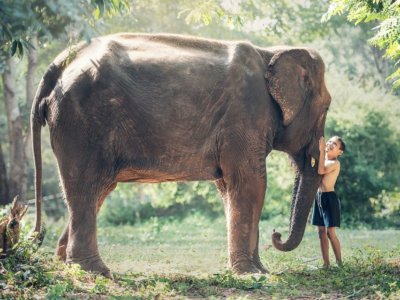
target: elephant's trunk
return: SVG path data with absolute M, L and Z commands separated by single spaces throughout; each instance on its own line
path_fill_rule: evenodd
M 296 248 L 300 243 L 303 237 L 309 213 L 320 182 L 320 177 L 317 172 L 317 163 L 313 164 L 311 156 L 308 156 L 305 163 L 304 167 L 296 176 L 293 192 L 291 215 L 290 220 L 289 235 L 287 240 L 283 242 L 281 240 L 281 234 L 275 231 L 272 235 L 272 242 L 276 249 L 283 251 L 290 251 Z
M 300 173 L 297 168 L 296 170 L 296 174 L 292 191 L 292 198 L 290 214 L 290 218 L 289 220 L 291 225 L 292 221 L 293 214 L 295 203 L 296 202 L 292 200 L 297 198 L 297 194 L 300 182 Z

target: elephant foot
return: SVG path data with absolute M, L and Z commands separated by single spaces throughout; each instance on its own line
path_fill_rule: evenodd
M 235 260 L 231 260 L 231 267 L 233 272 L 237 274 L 256 273 L 260 273 L 260 271 L 254 263 L 249 257 L 242 257 Z
M 67 257 L 66 252 L 66 246 L 62 245 L 64 246 L 58 246 L 55 253 L 56 257 L 61 261 L 66 262 Z
M 240 261 L 232 264 L 232 271 L 237 274 L 241 275 L 242 274 L 247 274 L 252 273 L 252 274 L 256 273 L 260 273 L 260 271 L 252 262 L 248 261 Z
M 238 253 L 236 254 L 232 254 L 231 257 L 231 266 L 232 270 L 237 274 L 239 274 L 254 273 L 252 274 L 259 273 L 264 274 L 269 272 L 263 267 L 263 266 L 258 255 L 257 254 L 254 258 L 246 254 L 242 253 Z
M 259 273 L 266 274 L 270 272 L 265 268 L 261 262 L 261 261 L 258 255 L 254 258 L 254 264 L 259 271 Z
M 80 265 L 83 270 L 92 272 L 98 274 L 103 275 L 103 276 L 108 278 L 112 278 L 112 276 L 110 270 L 104 263 L 100 257 L 99 255 L 96 255 L 91 257 L 83 259 L 77 259 L 71 258 L 67 259 L 67 263 L 75 263 Z
M 262 264 L 261 262 L 255 262 L 255 264 L 256 268 L 260 271 L 258 273 L 264 274 L 268 274 L 269 272 Z

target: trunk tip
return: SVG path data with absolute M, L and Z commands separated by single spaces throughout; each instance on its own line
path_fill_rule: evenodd
M 272 235 L 272 242 L 275 248 L 281 251 L 290 251 L 284 246 L 287 246 L 283 244 L 281 240 L 281 233 L 275 231 L 275 229 L 274 228 Z
M 272 238 L 272 242 L 275 248 L 279 250 L 282 250 L 282 246 L 281 235 L 282 237 L 281 233 L 275 231 L 275 229 L 273 229 Z
M 287 240 L 283 242 L 282 243 L 281 236 L 282 236 L 281 233 L 274 231 L 272 235 L 272 242 L 275 248 L 278 250 L 286 252 L 294 250 L 298 245 L 299 245 L 300 241 L 297 242 L 290 238 Z

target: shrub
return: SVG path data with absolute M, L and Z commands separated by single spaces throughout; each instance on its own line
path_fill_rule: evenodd
M 100 217 L 101 221 L 113 224 L 123 224 L 128 223 L 132 224 L 146 220 L 152 217 L 166 217 L 173 216 L 179 218 L 185 217 L 189 212 L 198 211 L 211 216 L 221 215 L 223 211 L 220 197 L 215 187 L 209 182 L 202 182 L 180 183 L 174 182 L 172 183 L 150 184 L 119 184 L 116 190 L 112 192 L 101 211 Z
M 366 113 L 359 124 L 353 124 L 331 119 L 327 122 L 327 132 L 330 132 L 329 136 L 334 135 L 342 136 L 346 144 L 346 151 L 341 160 L 341 171 L 336 188 L 341 199 L 343 218 L 345 223 L 360 222 L 372 224 L 376 221 L 376 210 L 378 206 L 374 205 L 372 199 L 379 199 L 379 195 L 384 191 L 392 192 L 398 185 L 398 172 L 400 165 L 399 141 L 396 133 L 383 113 L 371 111 Z

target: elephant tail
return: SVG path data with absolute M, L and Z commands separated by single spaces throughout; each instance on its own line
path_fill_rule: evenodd
M 35 167 L 35 188 L 36 210 L 36 216 L 34 232 L 38 236 L 42 230 L 41 219 L 42 189 L 42 167 L 41 144 L 41 127 L 46 125 L 48 114 L 48 107 L 49 101 L 62 73 L 66 67 L 87 44 L 86 42 L 81 42 L 81 43 L 64 51 L 59 55 L 57 57 L 49 67 L 40 82 L 31 109 L 31 129 L 33 152 Z
M 46 125 L 48 107 L 47 106 L 47 98 L 51 93 L 57 82 L 59 76 L 62 71 L 56 65 L 52 64 L 43 77 L 40 83 L 33 102 L 31 112 L 31 131 L 35 171 L 35 186 L 36 216 L 34 234 L 38 236 L 41 231 L 41 214 L 42 192 L 42 166 L 41 143 L 41 127 Z

